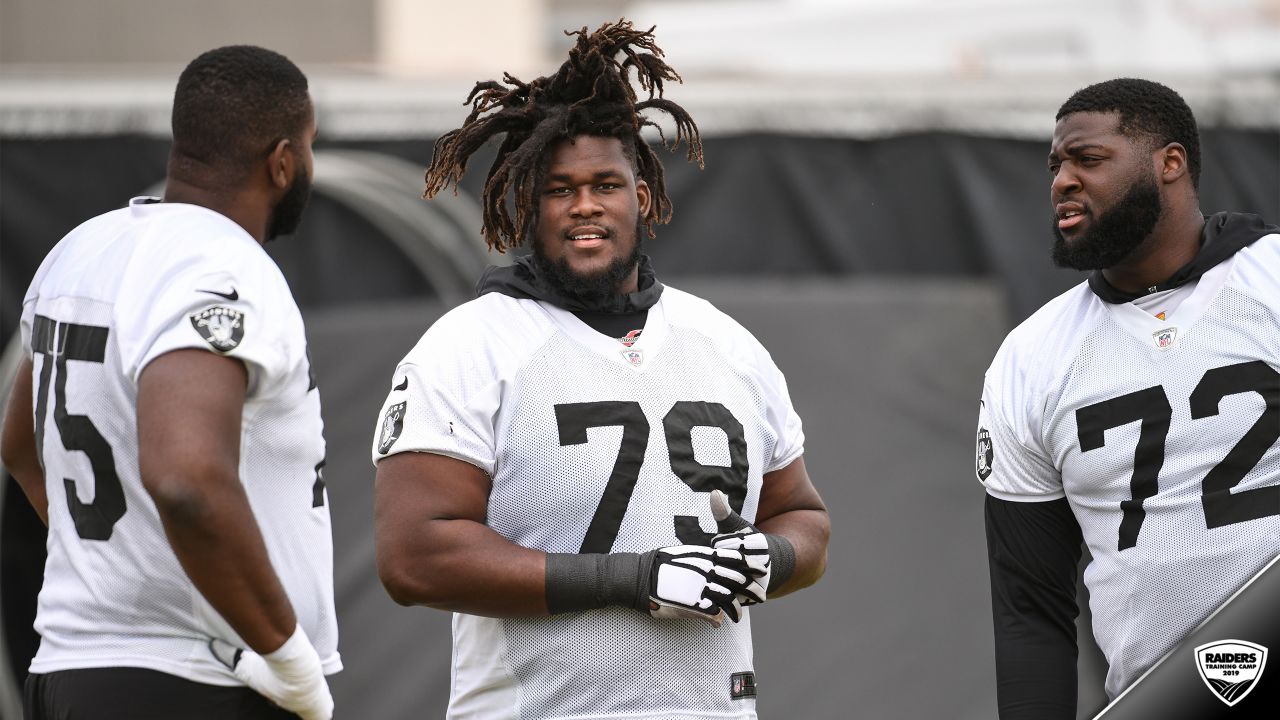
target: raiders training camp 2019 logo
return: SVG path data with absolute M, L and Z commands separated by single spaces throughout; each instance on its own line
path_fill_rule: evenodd
M 976 457 L 976 473 L 980 480 L 984 482 L 992 474 L 993 453 L 993 444 L 989 432 L 984 428 L 980 427 L 977 434 Z
M 218 352 L 229 352 L 239 345 L 244 335 L 244 318 L 242 312 L 223 306 L 214 306 L 189 316 L 190 321 L 197 332 Z
M 1195 650 L 1196 665 L 1204 682 L 1217 697 L 1229 706 L 1235 706 L 1254 689 L 1265 668 L 1267 648 L 1256 644 L 1238 640 L 1224 640 L 1199 646 Z
M 388 408 L 382 423 L 379 444 L 379 454 L 386 454 L 391 448 L 400 435 L 403 428 L 403 423 L 407 402 L 398 403 Z

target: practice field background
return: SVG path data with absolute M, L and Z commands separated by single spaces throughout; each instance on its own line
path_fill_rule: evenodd
M 1011 325 L 1082 278 L 1048 263 L 1050 211 L 1044 159 L 1057 105 L 1079 86 L 1124 73 L 1159 78 L 1184 92 L 1203 123 L 1203 210 L 1243 209 L 1280 222 L 1280 52 L 1280 2 L 1217 3 L 1083 2 L 1105 40 L 1058 28 L 1053 5 L 985 0 L 824 3 L 819 0 L 656 2 L 500 2 L 487 7 L 491 22 L 464 7 L 434 2 L 430 22 L 408 23 L 425 4 L 380 0 L 368 16 L 337 2 L 273 4 L 263 17 L 238 0 L 216 18 L 181 0 L 154 20 L 185 31 L 144 37 L 133 29 L 140 3 L 0 0 L 0 347 L 0 382 L 7 388 L 22 293 L 47 250 L 77 223 L 161 186 L 167 149 L 167 102 L 181 64 L 205 48 L 238 40 L 287 51 L 310 74 L 320 120 L 315 196 L 299 234 L 271 245 L 303 308 L 324 407 L 343 671 L 332 682 L 341 717 L 440 718 L 449 689 L 449 614 L 392 604 L 378 583 L 373 563 L 370 443 L 393 367 L 432 320 L 467 296 L 485 256 L 475 201 L 485 162 L 477 160 L 460 196 L 421 202 L 421 177 L 435 136 L 460 122 L 469 83 L 524 64 L 545 73 L 564 41 L 549 29 L 590 25 L 624 14 L 659 24 L 658 37 L 687 82 L 667 91 L 700 121 L 708 137 L 704 172 L 663 153 L 676 218 L 647 247 L 664 282 L 708 298 L 758 335 L 785 373 L 807 434 L 806 462 L 832 513 L 830 568 L 819 586 L 752 610 L 761 717 L 993 718 L 994 678 L 981 488 L 973 478 L 975 414 L 984 369 Z M 5 477 L 0 497 L 0 718 L 16 717 L 15 689 L 36 641 L 29 624 L 44 551 L 41 532 L 15 483 Z M 1100 709 L 1103 666 L 1083 629 L 1080 717 Z M 55 42 L 56 10 L 94 21 L 96 33 L 72 23 Z M 448 43 L 451 38 L 492 39 L 481 50 Z M 390 17 L 419 31 L 408 39 L 386 26 Z M 1181 54 L 1156 48 L 1160 34 L 1178 39 Z

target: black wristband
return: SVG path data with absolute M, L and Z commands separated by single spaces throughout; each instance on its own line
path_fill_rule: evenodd
M 546 557 L 545 584 L 545 596 L 548 613 L 555 614 L 600 608 L 612 604 L 648 610 L 649 576 L 653 559 L 650 552 L 644 556 L 634 553 L 589 554 L 548 553 Z
M 771 592 L 785 583 L 792 575 L 795 569 L 796 561 L 794 547 L 784 536 L 766 533 L 765 536 L 768 543 L 771 567 L 769 582 L 766 592 Z

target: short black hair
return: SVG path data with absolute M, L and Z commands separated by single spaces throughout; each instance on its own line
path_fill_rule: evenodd
M 525 83 L 506 73 L 503 81 L 477 82 L 464 104 L 474 107 L 461 127 L 438 138 L 426 177 L 425 198 L 462 179 L 469 158 L 491 138 L 504 136 L 488 174 L 483 192 L 483 234 L 490 248 L 500 251 L 523 244 L 535 223 L 538 207 L 537 193 L 551 150 L 561 142 L 585 135 L 618 139 L 638 178 L 647 182 L 654 200 L 642 220 L 652 237 L 654 224 L 668 222 L 672 205 L 666 193 L 663 166 L 640 134 L 643 126 L 659 127 L 642 113 L 650 109 L 667 113 L 675 123 L 676 136 L 669 145 L 673 151 L 682 141 L 687 145 L 687 159 L 703 164 L 702 144 L 696 124 L 681 106 L 662 97 L 664 81 L 680 81 L 680 77 L 662 58 L 663 52 L 654 40 L 653 29 L 637 30 L 630 21 L 622 19 L 589 33 L 586 27 L 565 34 L 577 37 L 567 59 L 555 74 Z M 631 83 L 631 71 L 648 97 L 640 101 Z M 514 218 L 508 206 L 508 194 L 514 201 Z
M 172 113 L 173 157 L 193 160 L 221 174 L 224 181 L 241 181 L 255 162 L 264 156 L 282 138 L 299 142 L 313 111 L 308 91 L 308 81 L 299 68 L 285 56 L 264 48 L 246 45 L 235 45 L 212 49 L 195 58 L 180 75 L 175 93 Z
M 1186 151 L 1191 179 L 1194 187 L 1198 189 L 1201 166 L 1200 140 L 1195 118 L 1190 108 L 1179 94 L 1165 85 L 1148 80 L 1132 78 L 1118 78 L 1091 85 L 1075 92 L 1058 110 L 1055 121 L 1077 112 L 1119 113 L 1119 131 L 1127 137 L 1148 139 L 1156 147 L 1176 142 L 1182 145 Z

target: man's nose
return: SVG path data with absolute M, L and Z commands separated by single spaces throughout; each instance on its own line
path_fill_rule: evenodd
M 603 214 L 603 208 L 593 193 L 591 188 L 583 188 L 575 192 L 570 209 L 570 215 L 573 217 L 594 217 Z

